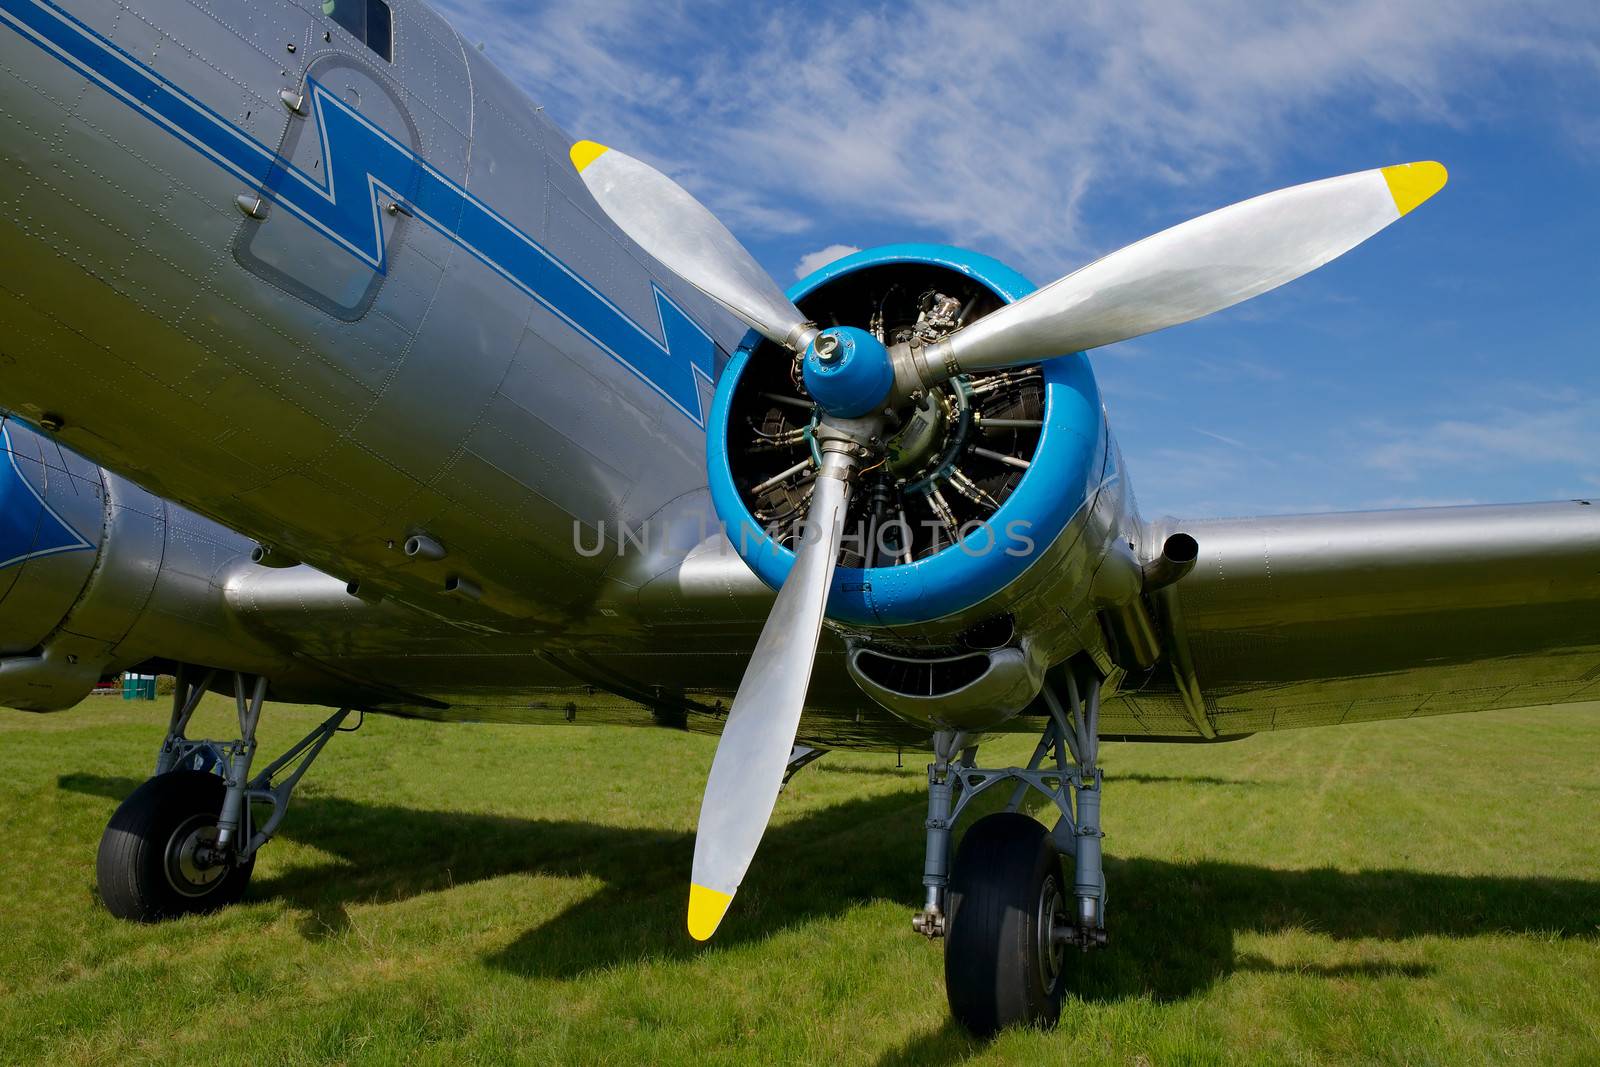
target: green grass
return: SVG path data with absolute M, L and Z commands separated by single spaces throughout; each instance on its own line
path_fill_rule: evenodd
M 920 897 L 922 758 L 834 752 L 794 780 L 723 931 L 706 947 L 682 932 L 693 829 L 714 739 L 661 730 L 452 726 L 369 718 L 361 732 L 336 739 L 302 784 L 280 838 L 264 850 L 244 905 L 223 914 L 148 927 L 117 923 L 95 904 L 93 862 L 102 825 L 148 771 L 165 721 L 164 706 L 99 699 L 49 718 L 0 710 L 0 1062 L 211 1062 L 870 1063 L 1594 1063 L 1600 1060 L 1600 707 L 1562 708 L 1296 732 L 1216 746 L 1106 746 L 1111 947 L 1079 963 L 1059 1030 L 975 1043 L 946 1022 L 940 947 L 912 934 L 909 919 Z M 274 755 L 318 720 L 313 709 L 268 708 L 261 752 Z M 224 704 L 212 702 L 194 732 L 225 733 Z M 1026 739 L 996 743 L 992 759 L 1024 760 Z

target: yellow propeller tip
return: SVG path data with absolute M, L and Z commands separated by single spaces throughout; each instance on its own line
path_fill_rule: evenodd
M 1423 161 L 1382 168 L 1382 172 L 1400 215 L 1405 215 L 1439 191 L 1448 181 L 1448 172 L 1444 166 L 1434 161 Z
M 580 173 L 596 159 L 608 150 L 608 147 L 592 141 L 583 140 L 574 144 L 570 151 L 570 157 L 575 167 Z
M 688 932 L 696 941 L 704 941 L 710 938 L 719 926 L 731 903 L 734 895 L 725 893 L 696 884 L 691 884 L 687 921 Z

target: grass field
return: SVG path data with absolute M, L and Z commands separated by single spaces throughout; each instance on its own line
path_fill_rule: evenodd
M 682 932 L 692 832 L 714 739 L 660 730 L 447 726 L 369 718 L 361 732 L 337 738 L 301 786 L 281 836 L 263 852 L 245 905 L 220 915 L 143 928 L 114 921 L 95 904 L 93 862 L 100 830 L 119 801 L 147 774 L 165 721 L 164 706 L 99 699 L 49 718 L 0 710 L 0 1061 L 130 1062 L 949 1063 L 1600 1063 L 1600 707 L 1551 709 L 1295 732 L 1213 747 L 1106 745 L 1111 948 L 1080 963 L 1059 1030 L 973 1042 L 946 1022 L 940 950 L 909 931 L 920 888 L 923 760 L 835 752 L 794 779 L 727 923 L 707 947 Z M 262 726 L 263 755 L 273 755 L 318 720 L 315 710 L 271 707 Z M 229 732 L 223 703 L 211 702 L 192 734 Z M 998 743 L 996 759 L 1025 759 L 1026 741 Z

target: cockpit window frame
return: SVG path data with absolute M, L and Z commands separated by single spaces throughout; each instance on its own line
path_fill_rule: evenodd
M 367 30 L 364 44 L 386 62 L 393 64 L 393 25 L 394 19 L 392 7 L 387 0 L 366 0 Z M 373 42 L 373 14 L 375 9 L 383 11 L 383 48 L 379 49 Z
M 386 0 L 324 0 L 322 14 L 384 61 L 392 65 L 394 50 L 394 19 L 392 5 Z M 374 41 L 374 24 L 382 23 L 381 40 Z M 352 20 L 347 13 L 359 5 L 359 16 Z M 373 19 L 374 13 L 381 13 L 380 19 Z

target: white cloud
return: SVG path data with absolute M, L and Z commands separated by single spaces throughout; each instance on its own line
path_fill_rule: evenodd
M 1261 175 L 1334 136 L 1369 129 L 1372 117 L 1464 125 L 1509 97 L 1504 63 L 1520 59 L 1594 82 L 1592 42 L 1600 25 L 1600 7 L 1549 1 L 1512 5 L 1492 0 L 1289 2 L 1265 6 L 1254 0 L 1188 6 L 1164 0 L 1041 4 L 1034 0 L 925 0 L 887 7 L 824 9 L 801 2 L 749 5 L 628 0 L 548 0 L 533 17 L 515 0 L 440 0 L 469 40 L 486 40 L 489 53 L 567 128 L 625 148 L 665 168 L 745 234 L 805 232 L 814 220 L 899 223 L 1010 259 L 1048 276 L 1144 233 L 1263 189 Z M 1120 206 L 1116 233 L 1087 226 L 1109 204 Z M 1393 161 L 1386 143 L 1350 161 L 1350 168 Z
M 860 248 L 856 246 L 836 243 L 806 254 L 797 263 L 794 271 L 796 279 L 804 278 L 819 269 L 845 256 L 858 252 Z
M 1372 436 L 1378 439 L 1363 456 L 1365 464 L 1398 481 L 1412 481 L 1437 472 L 1545 464 L 1566 465 L 1587 476 L 1600 464 L 1600 403 L 1573 394 L 1541 397 L 1513 396 L 1472 409 L 1468 417 L 1455 417 L 1399 427 L 1370 427 Z
M 1245 450 L 1249 450 L 1249 446 L 1234 438 L 1230 437 L 1211 431 L 1195 427 L 1194 432 L 1235 448 Z

